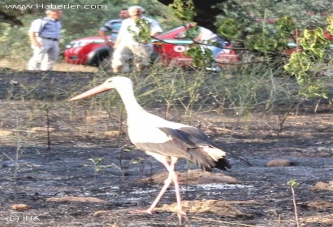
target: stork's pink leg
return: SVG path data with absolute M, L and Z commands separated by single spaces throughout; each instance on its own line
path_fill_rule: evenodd
M 178 212 L 177 213 L 179 219 L 179 223 L 181 226 L 182 222 L 182 217 L 187 215 L 186 214 L 182 208 L 181 202 L 181 198 L 179 186 L 178 177 L 175 171 L 174 170 L 174 166 L 177 160 L 177 158 L 172 157 L 171 159 L 171 163 L 170 163 L 164 159 L 158 160 L 164 164 L 169 173 L 168 177 L 165 181 L 163 186 L 160 192 L 154 201 L 146 212 L 151 214 L 153 210 L 165 192 L 168 187 L 170 186 L 171 182 L 173 182 L 175 187 L 176 196 L 178 208 Z
M 177 214 L 179 219 L 179 223 L 181 226 L 182 222 L 182 217 L 187 215 L 186 214 L 185 210 L 184 212 L 181 204 L 181 197 L 179 185 L 178 178 L 178 176 L 174 170 L 172 173 L 169 173 L 172 175 L 172 179 L 174 183 L 176 195 L 177 202 L 178 208 Z
M 153 210 L 156 206 L 159 201 L 165 192 L 167 188 L 168 188 L 172 181 L 172 176 L 169 172 L 169 175 L 167 179 L 165 180 L 164 185 L 156 198 L 149 208 L 146 212 L 151 214 Z

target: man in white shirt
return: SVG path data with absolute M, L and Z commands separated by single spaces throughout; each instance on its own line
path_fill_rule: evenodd
M 28 70 L 40 70 L 44 71 L 48 70 L 52 70 L 58 58 L 59 54 L 59 45 L 61 26 L 60 20 L 62 15 L 62 11 L 58 9 L 47 9 L 46 12 L 46 17 L 41 19 L 37 19 L 33 21 L 29 30 L 28 34 L 31 42 L 31 46 L 33 50 L 33 55 L 29 61 Z
M 133 54 L 134 58 L 134 63 L 137 71 L 143 71 L 149 67 L 150 61 L 150 56 L 153 51 L 153 45 L 150 37 L 160 34 L 162 30 L 159 24 L 156 20 L 143 16 L 144 10 L 141 6 L 132 6 L 128 8 L 128 12 L 130 16 L 130 18 L 123 20 L 115 43 L 112 64 L 113 72 L 117 73 L 121 72 L 126 60 L 126 56 L 122 55 L 125 50 L 130 49 Z M 145 32 L 137 26 L 139 22 L 147 23 L 149 27 L 149 39 L 143 40 L 138 40 L 140 37 L 139 33 Z

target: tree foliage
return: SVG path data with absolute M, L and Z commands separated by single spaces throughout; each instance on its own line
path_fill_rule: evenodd
M 169 7 L 172 11 L 175 17 L 176 18 L 186 23 L 187 22 L 192 22 L 195 15 L 196 15 L 195 11 L 195 7 L 192 0 L 174 0 L 172 4 L 169 5 Z
M 275 0 L 251 0 L 247 1 L 233 0 L 228 0 L 217 6 L 225 13 L 218 16 L 216 23 L 217 33 L 222 37 L 232 43 L 240 43 L 247 52 L 255 56 L 258 56 L 269 64 L 275 65 L 279 65 L 290 75 L 295 76 L 300 86 L 299 95 L 307 98 L 322 97 L 327 98 L 326 89 L 321 79 L 317 75 L 326 68 L 327 62 L 327 53 L 332 44 L 332 40 L 328 39 L 327 33 L 333 34 L 332 29 L 332 10 L 331 4 L 324 0 L 314 2 L 310 0 L 291 0 L 287 1 Z M 186 52 L 193 58 L 193 65 L 206 67 L 205 63 L 212 59 L 207 56 L 210 54 L 199 49 L 197 44 Z M 186 10 L 186 6 L 178 1 L 174 1 L 177 9 L 177 16 L 186 23 L 194 16 Z M 281 61 L 284 51 L 292 47 L 289 45 L 294 45 L 296 51 L 282 64 L 276 61 Z M 187 0 L 186 4 L 191 5 L 191 0 Z M 332 60 L 328 60 L 328 64 L 332 64 Z M 192 38 L 190 33 L 187 33 L 188 37 Z
M 135 21 L 136 25 L 139 29 L 139 32 L 137 33 L 134 31 L 129 27 L 128 26 L 128 31 L 133 34 L 133 37 L 136 42 L 141 43 L 146 43 L 150 42 L 151 38 L 150 26 L 150 22 L 145 19 L 141 18 L 143 19 L 137 19 L 139 20 Z
M 242 2 L 235 0 L 231 0 L 221 8 L 228 6 L 229 10 L 226 15 L 220 17 L 217 24 L 219 33 L 228 39 L 242 42 L 247 50 L 255 51 L 265 55 L 268 60 L 270 55 L 274 57 L 269 61 L 275 61 L 277 55 L 281 55 L 288 47 L 288 43 L 295 43 L 297 51 L 293 52 L 287 62 L 283 65 L 285 70 L 296 78 L 300 87 L 299 94 L 302 97 L 309 98 L 322 97 L 327 98 L 327 92 L 321 78 L 318 74 L 327 68 L 327 63 L 326 54 L 333 42 L 325 37 L 325 31 L 332 34 L 332 16 L 329 16 L 332 12 L 331 4 L 326 1 L 300 1 L 296 0 L 286 1 L 275 1 L 259 0 Z M 241 7 L 230 11 L 230 4 L 241 6 Z M 333 64 L 330 60 L 328 64 Z
M 325 35 L 325 31 L 321 28 L 311 29 L 313 30 L 305 29 L 302 35 L 298 40 L 298 42 L 302 48 L 302 52 L 296 52 L 292 53 L 288 63 L 285 65 L 285 69 L 293 75 L 295 76 L 300 86 L 300 94 L 310 98 L 318 97 L 322 97 L 327 98 L 327 91 L 325 86 L 323 82 L 314 69 L 321 65 L 325 65 L 326 61 L 325 56 L 326 51 L 330 49 L 331 42 L 327 39 Z M 331 28 L 333 24 L 333 17 L 329 16 L 326 21 L 330 24 L 327 26 L 327 30 L 332 36 L 333 34 Z M 331 58 L 327 64 L 332 64 Z
M 264 59 L 268 64 L 277 65 L 274 61 L 283 55 L 284 51 L 290 48 L 290 43 L 296 46 L 295 50 L 285 64 L 280 64 L 286 72 L 296 77 L 300 87 L 299 91 L 299 95 L 307 98 L 322 97 L 327 98 L 326 89 L 320 78 L 316 75 L 327 68 L 327 59 L 328 58 L 328 64 L 332 64 L 332 60 L 326 56 L 332 44 L 332 40 L 327 39 L 327 35 L 333 35 L 332 29 L 333 27 L 332 20 L 332 4 L 326 0 L 315 1 L 307 0 L 302 1 L 298 0 L 281 1 L 279 0 L 250 0 L 246 1 L 236 0 L 227 0 L 217 6 L 225 13 L 218 16 L 216 24 L 218 34 L 229 41 L 241 43 L 248 53 L 265 57 Z M 194 5 L 193 0 L 183 1 L 175 0 L 170 6 L 175 12 L 175 16 L 185 23 L 192 22 L 195 15 L 191 12 Z M 196 42 L 186 53 L 193 58 L 193 66 L 206 67 L 213 59 L 210 52 L 203 50 Z M 198 32 L 192 28 L 185 33 L 187 37 L 193 39 Z

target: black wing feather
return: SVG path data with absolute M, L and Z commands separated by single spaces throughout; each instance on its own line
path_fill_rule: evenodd
M 184 133 L 181 130 L 169 128 L 162 127 L 164 128 L 158 128 L 173 139 L 177 141 L 182 143 L 183 144 L 187 146 L 185 147 L 192 148 L 196 148 L 198 147 L 189 135 Z
M 189 140 L 198 146 L 203 145 L 215 147 L 215 146 L 212 140 L 203 132 L 200 129 L 192 127 L 182 127 L 184 128 L 176 129 L 176 130 Z
M 164 127 L 160 127 L 159 129 L 172 139 L 168 140 L 163 143 L 134 143 L 140 149 L 162 155 L 166 157 L 175 157 L 184 158 L 189 160 L 196 164 L 202 169 L 206 171 L 211 171 L 212 168 L 218 168 L 224 170 L 227 168 L 231 168 L 225 156 L 218 160 L 214 160 L 204 149 L 208 146 L 212 148 L 220 149 L 213 145 L 211 139 L 200 130 L 192 127 L 184 127 L 179 129 L 175 129 Z
M 217 168 L 221 169 L 226 170 L 226 168 L 230 168 L 230 164 L 228 162 L 225 158 L 219 159 L 218 161 L 214 161 L 207 153 L 202 150 L 204 146 L 214 147 L 217 149 L 214 145 L 211 139 L 204 133 L 199 129 L 192 127 L 184 127 L 179 129 L 165 128 L 158 128 L 172 138 L 176 142 L 181 144 L 181 146 L 188 149 L 182 151 L 186 154 L 186 158 L 190 160 L 196 164 L 204 170 L 209 171 L 213 168 Z

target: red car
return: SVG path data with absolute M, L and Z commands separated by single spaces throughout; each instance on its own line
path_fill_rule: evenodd
M 72 64 L 77 64 L 93 66 L 99 66 L 104 59 L 107 59 L 112 52 L 111 48 L 105 45 L 104 41 L 98 36 L 94 36 L 75 40 L 68 45 L 66 47 L 64 54 L 66 62 Z M 185 28 L 184 26 L 180 26 L 155 37 L 152 41 L 153 41 L 155 51 L 158 55 L 160 60 L 168 65 L 172 63 L 184 67 L 191 65 L 192 59 L 188 56 L 186 56 L 185 52 L 189 46 L 193 41 L 189 39 L 176 39 L 175 37 L 180 33 L 184 32 Z M 238 57 L 235 51 L 231 49 L 227 46 L 216 60 L 223 64 L 237 62 L 239 61 Z M 114 41 L 117 35 L 112 33 L 109 40 Z
M 191 66 L 192 58 L 186 55 L 185 52 L 193 42 L 191 39 L 177 39 L 178 34 L 183 33 L 185 29 L 185 26 L 180 26 L 155 37 L 152 41 L 154 45 L 154 49 L 161 61 L 170 66 L 170 64 L 182 67 Z M 105 45 L 104 41 L 98 36 L 94 36 L 78 39 L 73 41 L 68 45 L 67 45 L 64 53 L 66 62 L 72 64 L 77 64 L 93 66 L 99 66 L 103 61 L 109 57 L 113 50 L 109 47 Z M 219 55 L 216 60 L 224 68 L 233 63 L 239 62 L 239 56 L 231 46 L 226 45 L 224 50 Z M 289 54 L 300 49 L 298 45 L 292 42 L 288 43 L 288 49 L 284 51 L 285 54 Z M 114 33 L 109 37 L 112 42 L 116 39 L 117 34 Z M 332 41 L 332 35 L 325 32 L 326 38 Z M 331 49 L 333 49 L 333 45 L 331 45 Z M 115 25 L 120 27 L 121 23 L 119 25 Z

